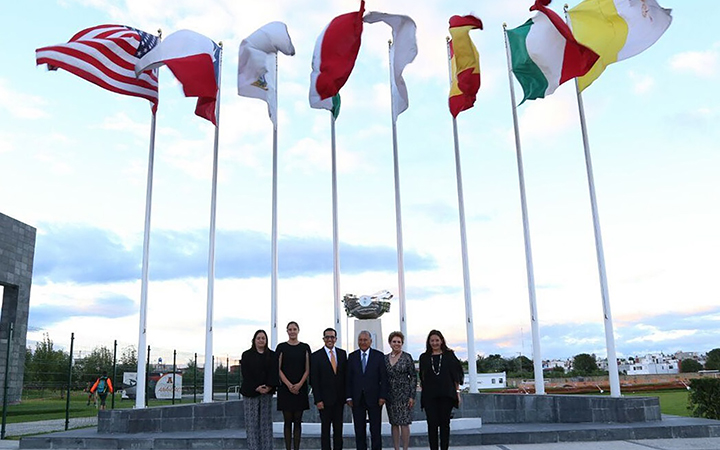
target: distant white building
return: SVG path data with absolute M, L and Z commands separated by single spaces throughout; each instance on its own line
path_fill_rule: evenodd
M 675 374 L 679 373 L 679 368 L 680 362 L 673 356 L 667 356 L 663 354 L 649 354 L 642 357 L 630 357 L 621 361 L 618 367 L 619 371 L 628 375 L 644 375 L 667 374 Z
M 698 362 L 704 366 L 706 362 L 705 357 L 707 356 L 697 352 L 688 352 L 678 351 L 673 355 L 676 360 L 681 361 L 688 359 L 692 359 Z
M 563 368 L 566 372 L 570 367 L 570 361 L 568 360 L 552 359 L 554 360 L 543 360 L 542 367 L 544 370 L 548 370 L 556 368 Z
M 502 389 L 507 387 L 506 371 L 499 373 L 477 373 L 477 386 L 475 390 L 470 389 L 470 392 L 474 392 L 478 390 L 493 389 Z M 469 376 L 465 374 L 463 385 L 469 387 Z
M 692 359 L 699 361 L 703 359 L 701 354 L 698 352 L 688 352 L 678 351 L 673 355 L 675 359 L 679 360 Z
M 607 358 L 598 358 L 596 360 L 599 371 L 600 370 L 608 371 L 608 362 Z M 623 362 L 619 361 L 618 363 L 620 364 Z

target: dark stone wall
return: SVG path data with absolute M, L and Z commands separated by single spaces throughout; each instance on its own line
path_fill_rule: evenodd
M 508 423 L 625 423 L 659 421 L 661 417 L 658 397 L 631 397 L 613 398 L 605 396 L 547 395 L 541 396 L 517 394 L 480 394 L 463 394 L 460 408 L 455 410 L 454 418 L 481 417 L 483 424 Z M 98 432 L 102 434 L 113 433 L 167 432 L 230 429 L 244 428 L 245 424 L 242 399 L 222 402 L 189 404 L 133 410 L 108 410 L 99 412 Z M 311 409 L 303 414 L 303 423 L 319 422 L 319 415 L 311 400 Z M 419 409 L 419 392 L 414 414 L 414 421 L 425 421 L 425 413 Z M 276 408 L 273 400 L 273 422 L 282 422 L 282 415 Z M 345 422 L 351 422 L 350 408 L 345 408 Z
M 2 303 L 2 311 L 0 317 L 0 404 L 2 403 L 6 364 L 8 360 L 8 341 L 11 322 L 14 326 L 13 337 L 10 348 L 8 402 L 15 403 L 20 401 L 22 392 L 26 341 L 31 283 L 36 237 L 36 229 L 5 215 L 0 212 L 0 283 L 4 288 Z

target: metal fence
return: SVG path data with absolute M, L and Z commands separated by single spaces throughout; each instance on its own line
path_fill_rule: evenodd
M 103 399 L 96 393 L 91 392 L 94 383 L 106 372 L 114 390 L 105 394 L 105 409 L 134 408 L 136 400 L 137 351 L 132 345 L 118 346 L 117 339 L 111 348 L 101 346 L 79 345 L 73 332 L 70 337 L 69 351 L 56 349 L 47 335 L 37 344 L 35 349 L 26 349 L 24 361 L 24 375 L 22 401 L 12 406 L 3 401 L 1 439 L 6 436 L 6 423 L 27 422 L 48 419 L 64 419 L 64 430 L 70 429 L 71 423 L 86 423 L 73 419 L 96 416 Z M 202 401 L 205 370 L 202 364 L 198 365 L 198 354 L 183 353 L 184 360 L 178 362 L 178 350 L 172 350 L 172 361 L 163 361 L 162 355 L 169 359 L 168 349 L 156 352 L 149 345 L 145 362 L 146 384 L 145 407 Z M 213 357 L 211 375 L 213 379 L 213 400 L 238 399 L 240 381 L 239 358 Z M 10 377 L 6 376 L 4 390 Z

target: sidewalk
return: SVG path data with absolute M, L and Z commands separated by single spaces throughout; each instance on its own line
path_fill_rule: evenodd
M 18 449 L 19 447 L 19 441 L 17 440 L 10 440 L 4 439 L 6 440 L 0 440 L 0 449 Z
M 671 439 L 620 441 L 590 442 L 578 442 L 535 444 L 513 445 L 498 445 L 471 447 L 452 447 L 453 450 L 716 450 L 720 449 L 720 438 L 692 438 L 688 439 Z
M 485 438 L 477 434 L 459 431 L 451 435 L 451 441 L 457 442 L 450 450 L 667 450 L 720 450 L 720 431 L 716 426 L 694 426 L 706 430 L 694 436 L 716 436 L 712 437 L 682 437 L 692 435 L 693 427 L 680 427 L 683 422 L 695 423 L 714 422 L 703 419 L 691 419 L 673 416 L 663 419 L 669 429 L 675 429 L 671 436 L 679 436 L 673 439 L 637 439 L 628 435 L 624 438 L 606 441 L 595 439 L 581 431 L 588 425 L 528 424 L 511 426 L 491 425 L 483 427 L 485 434 L 507 427 L 509 432 L 519 433 L 525 437 L 535 436 L 536 444 L 512 444 L 508 443 L 479 445 Z M 129 436 L 114 435 L 110 436 L 97 436 L 97 417 L 71 419 L 69 427 L 77 429 L 64 432 L 65 419 L 9 424 L 6 429 L 7 437 L 56 431 L 60 432 L 23 439 L 23 448 L 62 448 L 70 442 L 73 448 L 135 448 L 141 440 L 143 448 L 193 448 L 193 444 L 201 444 L 205 448 L 246 448 L 244 440 L 244 430 L 199 431 L 178 433 L 145 433 Z M 303 434 L 302 448 L 317 448 L 319 438 L 311 432 Z M 426 434 L 413 432 L 411 450 L 422 450 L 426 441 Z M 593 424 L 599 436 L 609 433 L 616 428 L 626 428 L 626 425 L 608 424 Z M 19 449 L 21 441 L 17 440 L 0 440 L 0 450 Z M 566 428 L 573 433 L 552 435 L 546 433 L 557 428 Z M 275 432 L 275 449 L 281 448 L 282 434 Z M 354 440 L 348 434 L 345 445 L 348 450 L 354 448 Z M 392 449 L 390 442 L 385 438 L 384 449 Z M 638 432 L 649 425 L 636 427 Z M 158 445 L 146 445 L 155 440 Z M 573 439 L 580 439 L 580 441 L 567 442 Z
M 26 422 L 6 424 L 6 437 L 14 437 L 41 433 L 45 433 L 65 430 L 65 419 L 54 419 L 52 420 Z M 75 418 L 70 418 L 69 423 L 69 429 L 84 428 L 84 427 L 97 426 L 97 416 L 93 417 Z M 5 448 L 1 446 L 0 448 Z
M 541 444 L 507 445 L 497 445 L 470 447 L 450 447 L 454 450 L 645 450 L 649 449 L 654 450 L 720 450 L 720 437 L 718 438 L 661 439 L 657 440 L 625 441 L 585 442 L 551 443 Z M 0 440 L 0 450 L 14 450 L 19 448 L 19 440 Z M 411 450 L 421 450 L 421 447 L 411 447 Z

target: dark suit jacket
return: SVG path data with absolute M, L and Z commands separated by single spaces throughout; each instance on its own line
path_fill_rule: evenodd
M 356 406 L 364 394 L 367 405 L 377 405 L 380 398 L 387 400 L 389 391 L 387 370 L 383 353 L 373 348 L 369 349 L 367 364 L 365 373 L 363 373 L 361 363 L 361 352 L 359 349 L 354 351 L 348 356 L 348 360 L 346 392 L 347 398 L 351 399 Z
M 315 404 L 322 402 L 327 406 L 331 406 L 335 404 L 343 404 L 346 400 L 345 392 L 346 382 L 347 353 L 343 350 L 336 347 L 334 348 L 337 362 L 337 373 L 333 372 L 331 364 L 324 346 L 322 348 L 311 355 L 311 364 L 310 383 L 312 387 L 313 395 Z

